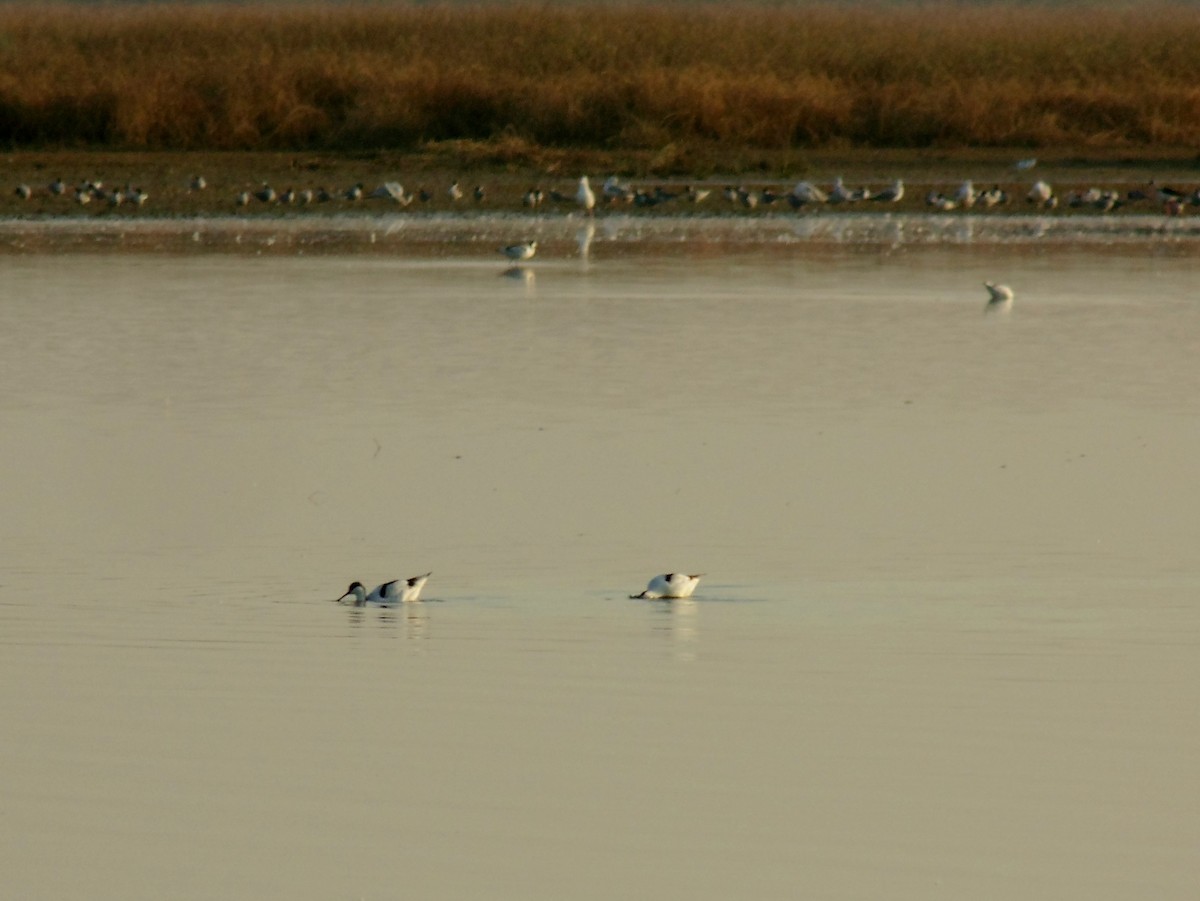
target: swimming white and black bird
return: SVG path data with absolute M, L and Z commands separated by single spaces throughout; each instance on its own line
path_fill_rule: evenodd
M 189 186 L 189 191 L 199 191 L 204 190 L 207 186 L 206 179 L 201 175 L 195 175 L 191 180 Z
M 19 184 L 14 191 L 14 193 L 19 199 L 26 200 L 31 198 L 33 193 L 32 188 L 26 184 Z
M 988 308 L 1003 307 L 1010 307 L 1014 297 L 1014 293 L 1009 286 L 996 284 L 992 282 L 988 281 L 983 283 L 989 295 Z
M 51 194 L 56 196 L 61 195 L 65 192 L 66 186 L 61 177 L 59 177 L 48 185 L 48 190 Z
M 421 591 L 432 573 L 427 573 L 422 575 L 403 580 L 394 580 L 377 585 L 368 595 L 362 582 L 353 582 L 342 596 L 336 600 L 341 603 L 351 603 L 355 606 L 365 606 L 370 605 L 389 606 L 393 604 L 415 602 L 419 600 Z
M 538 241 L 532 239 L 531 241 L 509 245 L 499 249 L 508 259 L 516 261 L 525 261 L 531 259 L 536 253 Z
M 273 203 L 277 198 L 277 193 L 268 183 L 264 182 L 260 190 L 254 192 L 254 197 L 264 203 Z
M 362 183 L 357 183 L 345 191 L 343 196 L 345 200 L 352 202 L 356 202 L 362 199 L 364 191 L 364 187 Z
M 463 196 L 463 193 L 457 180 L 451 184 L 447 190 L 447 195 L 452 202 L 460 200 Z
M 702 574 L 693 574 L 669 573 L 656 576 L 650 580 L 645 590 L 638 595 L 630 595 L 631 599 L 680 599 L 690 597 L 696 589 Z
M 590 186 L 588 176 L 584 175 L 579 180 L 577 191 L 575 195 L 575 200 L 584 211 L 590 215 L 594 212 L 595 202 L 595 195 Z
M 250 203 L 251 196 L 250 192 L 246 191 L 241 191 L 235 198 L 235 205 L 241 207 L 246 206 Z
M 1038 161 L 1037 158 L 1032 157 L 1020 160 L 1019 160 L 1014 164 L 1014 168 L 1019 171 L 1027 171 L 1036 166 Z

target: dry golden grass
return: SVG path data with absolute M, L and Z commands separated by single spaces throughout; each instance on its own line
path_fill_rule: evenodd
M 1113 147 L 1200 144 L 1200 8 L 1189 5 L 1134 5 L 1121 9 L 1074 5 L 1022 6 L 938 2 L 918 5 L 552 5 L 0 6 L 0 137 L 10 148 L 97 147 L 120 149 L 295 150 L 410 149 L 441 141 L 487 142 L 495 162 L 531 163 L 541 148 L 581 147 L 659 151 L 667 168 L 686 168 L 689 148 L 715 144 L 761 149 L 867 147 Z

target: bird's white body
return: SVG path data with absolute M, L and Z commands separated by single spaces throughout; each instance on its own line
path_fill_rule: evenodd
M 1050 185 L 1042 179 L 1033 184 L 1026 198 L 1029 202 L 1045 206 L 1049 205 L 1053 198 L 1053 191 Z
M 378 199 L 389 200 L 402 205 L 407 205 L 411 201 L 412 197 L 406 193 L 402 184 L 395 181 L 390 181 L 382 184 L 373 190 L 371 194 L 371 198 Z
M 984 285 L 989 294 L 988 309 L 1007 309 L 1011 307 L 1014 296 L 1012 289 L 1006 285 L 1000 285 L 990 282 L 985 282 Z
M 388 606 L 398 603 L 409 603 L 419 601 L 421 592 L 432 573 L 428 573 L 404 580 L 395 580 L 383 583 L 377 586 L 368 594 L 361 582 L 353 582 L 338 601 L 356 606 L 365 606 L 369 605 Z
M 792 195 L 803 203 L 821 204 L 827 202 L 829 198 L 824 191 L 807 181 L 801 181 L 793 188 Z
M 656 576 L 650 580 L 645 590 L 639 594 L 630 596 L 636 599 L 679 599 L 691 597 L 697 586 L 702 574 L 692 574 L 670 573 Z
M 890 187 L 882 190 L 871 197 L 871 200 L 881 202 L 898 202 L 904 197 L 904 186 L 902 180 L 898 179 Z
M 838 176 L 835 180 L 834 184 L 829 194 L 829 202 L 835 204 L 853 201 L 855 199 L 850 191 L 845 186 L 842 176 Z
M 580 178 L 575 198 L 578 204 L 588 213 L 593 212 L 595 204 L 595 195 L 589 184 L 588 176 L 585 175 Z
M 537 248 L 537 240 L 515 244 L 502 247 L 501 251 L 508 259 L 516 261 L 525 261 L 530 259 L 535 255 Z

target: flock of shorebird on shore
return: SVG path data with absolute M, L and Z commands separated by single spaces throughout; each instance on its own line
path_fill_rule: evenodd
M 732 186 L 658 186 L 650 190 L 635 187 L 613 175 L 594 189 L 586 175 L 580 178 L 574 193 L 532 186 L 520 196 L 522 205 L 532 210 L 547 205 L 574 208 L 592 216 L 599 207 L 629 206 L 646 209 L 669 204 L 700 204 L 711 199 L 745 211 L 781 206 L 796 210 L 848 206 L 860 203 L 884 205 L 898 203 L 906 197 L 906 185 L 901 178 L 881 189 L 847 186 L 840 175 L 828 188 L 803 179 L 790 188 Z M 1130 191 L 1095 188 L 1072 191 L 1061 197 L 1046 180 L 1039 179 L 1025 192 L 1024 201 L 1038 210 L 1071 209 L 1108 213 L 1132 204 L 1157 205 L 1165 215 L 1181 215 L 1187 207 L 1200 207 L 1200 188 L 1184 191 L 1150 182 Z M 304 206 L 337 202 L 354 204 L 374 200 L 404 207 L 439 200 L 438 193 L 423 187 L 410 192 L 399 181 L 387 181 L 370 190 L 361 182 L 344 189 L 308 188 L 277 190 L 265 181 L 257 190 L 240 190 L 232 199 L 234 208 Z M 101 181 L 88 179 L 71 185 L 58 178 L 40 189 L 23 182 L 14 189 L 14 196 L 27 201 L 40 194 L 85 205 L 95 203 L 113 207 L 146 205 L 151 196 L 142 188 L 128 184 L 123 187 L 106 187 Z M 998 184 L 983 189 L 968 179 L 949 191 L 929 190 L 923 202 L 930 211 L 989 210 L 1010 203 L 1010 193 Z M 456 180 L 440 194 L 443 202 L 485 204 L 490 192 L 481 184 L 465 190 Z M 208 181 L 198 174 L 190 179 L 186 191 L 195 194 L 208 190 Z M 1037 160 L 1019 161 L 1018 170 L 1028 170 Z
M 390 607 L 406 603 L 415 603 L 421 601 L 421 593 L 432 572 L 410 578 L 388 581 L 377 586 L 368 593 L 364 585 L 357 581 L 351 583 L 345 593 L 334 600 L 345 605 L 359 607 L 373 606 Z M 642 592 L 628 596 L 633 599 L 665 600 L 686 599 L 692 596 L 703 574 L 666 573 L 653 577 Z

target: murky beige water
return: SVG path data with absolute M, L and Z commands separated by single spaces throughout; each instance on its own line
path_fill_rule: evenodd
M 494 259 L 168 257 L 129 255 L 15 256 L 2 260 L 0 519 L 0 865 L 5 895 L 16 898 L 865 899 L 1192 898 L 1200 866 L 1200 480 L 1200 307 L 1194 258 L 1058 250 L 740 251 L 709 249 L 539 261 L 531 278 L 504 277 Z M 351 579 L 374 583 L 433 570 L 428 602 L 392 612 L 331 605 Z M 693 602 L 629 601 L 653 573 L 675 569 L 707 573 Z M 1016 287 L 1011 315 L 984 315 L 985 277 Z

